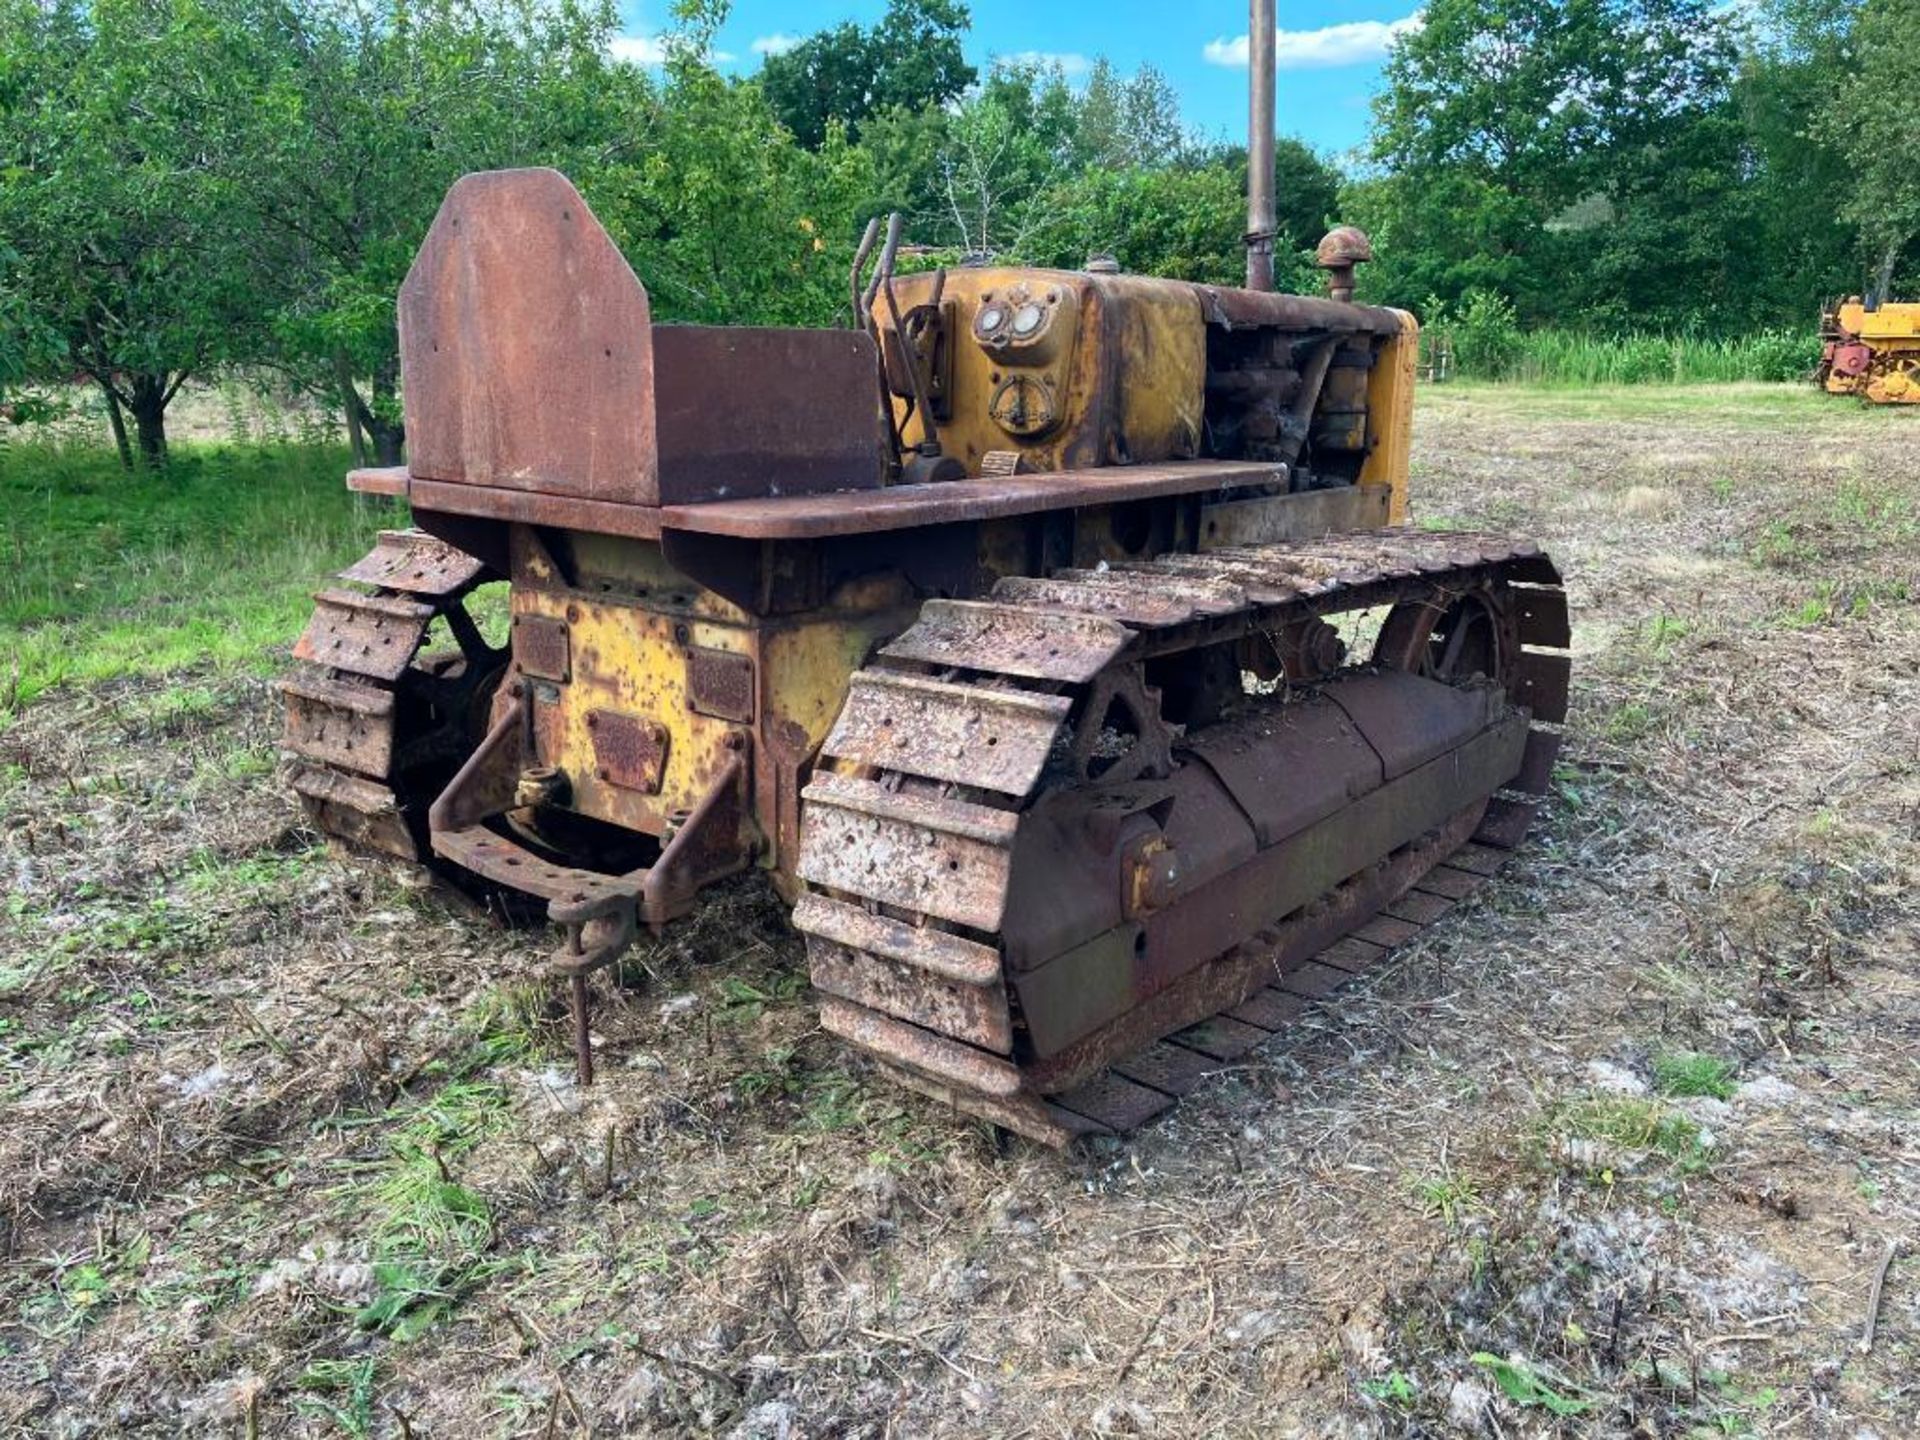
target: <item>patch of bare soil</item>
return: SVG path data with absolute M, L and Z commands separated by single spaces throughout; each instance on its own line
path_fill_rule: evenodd
M 0 734 L 0 1429 L 31 1435 L 1532 1435 L 1908 1435 L 1920 1433 L 1920 616 L 1920 425 L 1749 394 L 1663 413 L 1594 413 L 1475 391 L 1432 397 L 1418 430 L 1419 518 L 1527 530 L 1559 556 L 1575 597 L 1577 696 L 1551 818 L 1515 865 L 1411 948 L 1136 1137 L 1069 1157 L 1033 1149 L 888 1088 L 817 1033 L 778 906 L 753 885 L 729 890 L 598 991 L 601 1085 L 575 1089 L 559 1009 L 528 977 L 549 939 L 492 925 L 408 873 L 327 855 L 273 776 L 274 697 L 260 682 L 196 674 L 49 696 Z

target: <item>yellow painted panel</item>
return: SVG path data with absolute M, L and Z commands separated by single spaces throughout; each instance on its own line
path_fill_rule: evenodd
M 751 655 L 751 632 L 737 626 L 650 611 L 636 606 L 524 588 L 512 592 L 513 614 L 535 614 L 565 621 L 569 627 L 571 676 L 567 684 L 531 684 L 538 761 L 563 768 L 571 784 L 574 810 L 636 830 L 657 835 L 675 812 L 693 809 L 728 756 L 722 742 L 734 723 L 692 712 L 687 695 L 687 646 Z M 601 776 L 590 717 L 601 710 L 652 722 L 666 731 L 666 750 L 659 791 L 653 795 L 612 783 Z
M 1193 457 L 1199 450 L 1204 403 L 1205 325 L 1193 286 L 1148 277 L 997 267 L 948 270 L 941 302 L 948 312 L 952 350 L 951 417 L 937 427 L 943 448 L 977 477 L 987 453 L 1016 451 L 1029 469 L 1042 472 Z M 977 336 L 976 325 L 984 310 L 1009 316 L 1030 303 L 1044 316 L 1043 327 L 1031 344 L 990 347 Z M 1025 414 L 1042 407 L 1053 415 L 1050 425 L 1027 434 L 1007 426 L 1009 387 L 1019 387 Z M 894 293 L 901 310 L 932 300 L 932 275 L 900 276 Z M 918 416 L 907 424 L 907 441 L 918 442 L 922 432 Z M 884 331 L 891 325 L 883 297 L 874 310 Z M 895 400 L 896 415 L 906 414 L 906 402 Z
M 1383 485 L 1390 488 L 1389 523 L 1401 524 L 1406 518 L 1419 328 L 1413 315 L 1398 311 L 1402 332 L 1383 347 L 1369 376 L 1367 401 L 1370 414 L 1369 424 L 1376 442 L 1362 467 L 1358 482 L 1363 485 Z
M 1840 305 L 1837 318 L 1841 328 L 1869 342 L 1880 340 L 1913 340 L 1920 344 L 1920 303 L 1886 303 L 1870 313 L 1860 302 L 1850 301 Z

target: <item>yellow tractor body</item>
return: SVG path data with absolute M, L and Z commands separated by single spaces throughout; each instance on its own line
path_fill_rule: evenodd
M 915 1088 L 1047 1142 L 1133 1124 L 1446 910 L 1519 838 L 1551 773 L 1568 686 L 1566 602 L 1551 562 L 1524 541 L 1403 529 L 1417 334 L 1410 316 L 1346 299 L 1366 237 L 1341 229 L 1323 247 L 1332 296 L 1303 297 L 1090 270 L 979 267 L 896 275 L 897 224 L 865 284 L 857 261 L 844 330 L 657 326 L 645 289 L 567 180 L 538 170 L 469 175 L 451 190 L 399 297 L 408 465 L 350 475 L 353 488 L 405 498 L 418 530 L 391 533 L 320 597 L 285 688 L 294 787 L 329 834 L 543 902 L 565 937 L 548 970 L 573 988 L 581 1070 L 590 1076 L 585 983 L 646 928 L 673 924 L 711 883 L 758 866 L 794 904 L 825 1026 Z M 510 639 L 490 646 L 463 601 L 488 581 L 507 585 Z

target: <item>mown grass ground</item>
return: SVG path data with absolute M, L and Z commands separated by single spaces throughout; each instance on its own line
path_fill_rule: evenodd
M 1065 1158 L 1014 1143 L 887 1088 L 816 1032 L 778 908 L 755 886 L 730 888 L 600 991 L 601 1086 L 576 1091 L 553 997 L 526 981 L 545 938 L 492 927 L 400 870 L 330 857 L 275 780 L 271 680 L 320 577 L 389 517 L 355 514 L 326 452 L 197 451 L 181 477 L 129 483 L 90 459 L 5 458 L 9 555 L 0 674 L 16 676 L 0 740 L 0 1431 L 62 1435 L 1620 1434 L 1896 1436 L 1920 1432 L 1920 996 L 1914 849 L 1920 822 L 1920 416 L 1868 412 L 1789 387 L 1572 392 L 1471 385 L 1427 395 L 1416 440 L 1418 521 L 1515 527 L 1543 538 L 1572 577 L 1578 691 L 1551 819 L 1515 867 L 1389 966 L 1126 1142 Z M 1858 1350 L 1875 1275 L 1895 1242 L 1870 1354 Z M 51 465 L 94 489 L 51 507 Z
M 1773 384 L 1749 381 L 1681 386 L 1647 384 L 1562 387 L 1507 382 L 1462 380 L 1422 391 L 1421 403 L 1428 414 L 1466 421 L 1594 421 L 1698 423 L 1716 435 L 1724 429 L 1774 431 L 1808 426 L 1821 436 L 1846 440 L 1905 435 L 1908 423 L 1886 409 L 1873 410 L 1826 394 L 1810 385 Z

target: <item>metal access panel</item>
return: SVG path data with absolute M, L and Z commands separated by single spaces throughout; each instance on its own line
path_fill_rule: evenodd
M 664 505 L 874 489 L 882 484 L 886 441 L 880 402 L 876 350 L 869 336 L 850 330 L 662 325 L 653 328 L 654 393 L 660 469 L 660 502 Z

